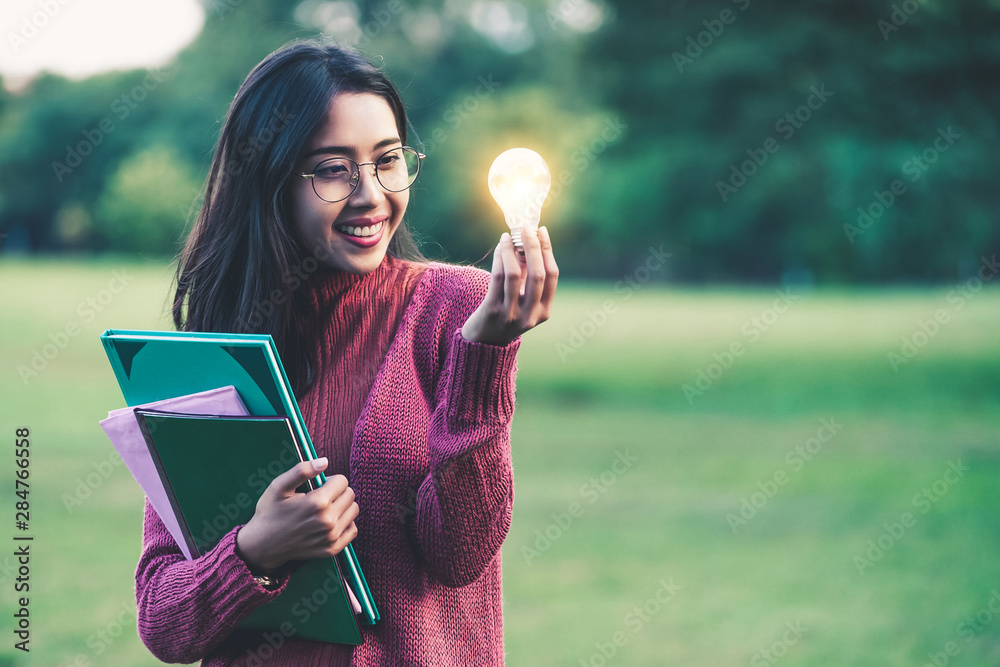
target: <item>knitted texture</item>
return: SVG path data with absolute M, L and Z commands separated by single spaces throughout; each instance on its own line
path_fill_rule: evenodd
M 513 492 L 509 437 L 513 411 L 518 339 L 503 347 L 468 342 L 461 335 L 461 327 L 485 296 L 490 274 L 480 269 L 435 263 L 417 264 L 387 257 L 374 272 L 360 276 L 333 271 L 318 277 L 309 288 L 309 309 L 296 315 L 317 328 L 317 381 L 299 403 L 319 456 L 331 458 L 329 472 L 347 475 L 360 507 L 354 546 L 383 618 L 374 627 L 362 626 L 363 643 L 356 647 L 310 642 L 277 633 L 258 635 L 233 630 L 243 618 L 284 590 L 268 591 L 258 586 L 235 549 L 235 528 L 206 556 L 187 562 L 153 509 L 146 503 L 143 550 L 136 572 L 139 636 L 160 660 L 218 665 L 351 665 L 357 667 L 396 665 L 503 665 L 500 547 L 510 526 Z

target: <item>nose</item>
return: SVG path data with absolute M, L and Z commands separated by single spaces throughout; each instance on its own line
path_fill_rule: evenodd
M 385 199 L 385 194 L 376 176 L 375 166 L 372 162 L 359 165 L 359 181 L 357 186 L 349 198 L 348 203 L 352 206 L 358 208 L 371 208 L 375 206 Z

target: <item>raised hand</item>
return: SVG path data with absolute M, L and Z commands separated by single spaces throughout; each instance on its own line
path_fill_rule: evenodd
M 508 233 L 503 234 L 495 250 L 490 283 L 484 300 L 463 325 L 462 335 L 466 340 L 502 346 L 506 345 L 528 330 L 549 319 L 550 311 L 558 280 L 558 267 L 555 261 L 547 228 L 542 227 L 536 232 L 521 230 L 525 254 L 523 258 L 519 256 Z

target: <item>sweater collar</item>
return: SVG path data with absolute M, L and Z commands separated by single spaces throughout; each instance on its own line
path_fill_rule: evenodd
M 390 274 L 398 268 L 399 261 L 386 254 L 380 264 L 371 272 L 364 274 L 357 274 L 326 266 L 320 267 L 311 277 L 309 289 L 310 295 L 308 299 L 312 307 L 322 312 L 333 303 L 349 295 L 354 296 L 369 294 L 381 284 L 388 279 Z
M 329 290 L 338 291 L 360 284 L 376 282 L 390 272 L 396 260 L 386 253 L 379 265 L 371 272 L 362 274 L 352 273 L 326 265 L 321 265 L 315 273 L 315 283 Z

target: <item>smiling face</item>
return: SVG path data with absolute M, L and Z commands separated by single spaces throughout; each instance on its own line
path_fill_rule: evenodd
M 379 266 L 387 250 L 389 242 L 401 223 L 408 203 L 409 191 L 391 192 L 385 190 L 376 179 L 372 165 L 361 166 L 359 183 L 353 193 L 345 199 L 334 203 L 325 202 L 316 195 L 310 179 L 294 177 L 291 215 L 295 229 L 307 252 L 316 254 L 332 267 L 346 272 L 360 274 L 369 273 Z M 319 164 L 334 157 L 347 157 L 358 163 L 372 162 L 388 150 L 402 145 L 393 111 L 384 98 L 371 93 L 341 93 L 334 97 L 325 123 L 309 141 L 295 167 L 297 173 L 313 173 Z

